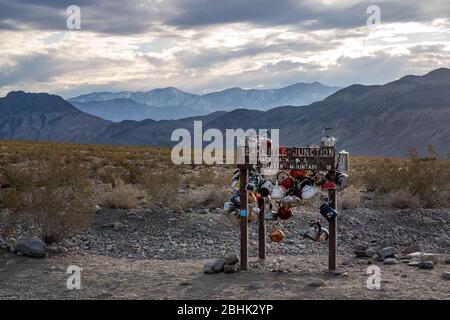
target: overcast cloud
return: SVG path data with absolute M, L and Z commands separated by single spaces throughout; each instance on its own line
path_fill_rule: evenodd
M 99 90 L 148 90 L 158 87 L 174 86 L 187 91 L 202 93 L 238 86 L 246 88 L 273 88 L 300 82 L 320 81 L 328 85 L 345 86 L 355 83 L 370 84 L 381 84 L 408 74 L 422 74 L 440 67 L 450 67 L 450 5 L 447 0 L 414 1 L 410 0 L 382 0 L 374 2 L 363 0 L 151 0 L 114 1 L 110 0 L 60 1 L 0 0 L 0 96 L 12 90 L 40 91 L 60 94 L 67 97 Z M 81 30 L 66 30 L 66 8 L 73 4 L 81 6 Z M 368 5 L 377 4 L 381 9 L 381 25 L 370 28 L 366 26 Z

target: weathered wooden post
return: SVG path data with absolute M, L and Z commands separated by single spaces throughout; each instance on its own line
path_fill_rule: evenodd
M 265 259 L 266 257 L 266 231 L 265 210 L 265 199 L 262 197 L 260 197 L 258 202 L 258 206 L 260 210 L 259 217 L 259 258 L 261 259 Z
M 329 271 L 336 271 L 336 267 L 337 267 L 336 263 L 337 247 L 337 217 L 331 221 L 330 220 L 329 227 Z M 329 199 L 331 208 L 335 210 L 337 209 L 337 190 L 329 190 Z M 332 175 L 333 179 L 335 176 L 335 172 L 333 172 Z
M 240 166 L 240 222 L 241 236 L 240 240 L 241 244 L 241 260 L 240 264 L 242 270 L 248 270 L 248 205 L 247 192 L 246 188 L 248 180 L 248 166 L 249 165 L 245 164 Z

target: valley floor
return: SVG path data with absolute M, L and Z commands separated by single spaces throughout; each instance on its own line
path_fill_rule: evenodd
M 449 211 L 445 209 L 430 209 L 402 210 L 361 208 L 341 211 L 338 227 L 338 263 L 344 274 L 334 275 L 327 272 L 327 243 L 315 243 L 301 238 L 297 232 L 306 227 L 308 222 L 318 214 L 314 211 L 299 213 L 283 225 L 287 237 L 281 244 L 267 243 L 268 256 L 264 263 L 255 259 L 257 246 L 254 223 L 250 229 L 250 269 L 236 274 L 203 274 L 203 265 L 228 252 L 238 253 L 239 234 L 237 227 L 229 224 L 223 215 L 209 212 L 193 213 L 160 212 L 156 209 L 146 208 L 138 210 L 101 210 L 96 214 L 92 227 L 81 234 L 65 242 L 69 251 L 64 254 L 51 254 L 45 259 L 28 258 L 0 249 L 0 299 L 450 299 L 450 286 L 448 281 L 441 278 L 441 273 L 450 271 L 449 256 Z M 370 258 L 356 258 L 353 251 L 360 243 L 366 243 L 374 249 L 386 238 L 392 239 L 398 251 L 399 263 L 395 265 L 388 265 Z M 424 251 L 438 254 L 439 262 L 431 271 L 404 264 L 405 249 L 412 245 L 420 245 Z M 381 268 L 381 290 L 371 290 L 367 289 L 367 268 L 374 263 Z M 65 283 L 70 275 L 65 271 L 72 265 L 81 267 L 81 289 L 68 290 Z
M 432 270 L 423 270 L 401 264 L 389 266 L 380 264 L 382 281 L 380 290 L 369 290 L 366 286 L 367 277 L 366 272 L 367 265 L 356 264 L 345 267 L 346 272 L 339 276 L 326 273 L 326 257 L 282 257 L 283 267 L 290 270 L 258 270 L 256 260 L 252 259 L 250 270 L 229 275 L 223 274 L 210 275 L 202 274 L 203 260 L 172 261 L 152 260 L 130 260 L 92 255 L 71 254 L 44 259 L 31 259 L 6 253 L 0 256 L 0 280 L 1 284 L 0 299 L 450 299 L 450 287 L 447 281 L 440 279 L 440 273 L 449 269 L 448 265 L 440 264 Z M 82 266 L 82 286 L 80 290 L 69 290 L 66 286 L 67 277 L 66 268 L 70 265 Z M 266 264 L 272 265 L 270 258 Z M 5 268 L 7 260 L 10 264 Z

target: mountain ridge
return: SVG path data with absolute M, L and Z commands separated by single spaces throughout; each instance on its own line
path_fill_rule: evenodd
M 184 117 L 204 115 L 217 111 L 230 111 L 237 108 L 247 108 L 265 110 L 281 105 L 307 105 L 315 101 L 321 100 L 340 88 L 325 86 L 317 82 L 312 83 L 299 83 L 276 89 L 243 89 L 239 87 L 229 88 L 224 90 L 201 95 L 188 93 L 173 87 L 159 88 L 148 91 L 143 91 L 95 92 L 68 99 L 68 101 L 83 111 L 116 122 L 129 119 L 140 120 L 151 118 L 155 120 L 170 119 L 179 119 Z M 140 105 L 134 105 L 129 113 L 125 109 L 122 113 L 114 112 L 118 99 L 131 99 Z M 124 105 L 132 106 L 130 102 L 124 102 Z
M 15 139 L 66 141 L 90 143 L 170 146 L 176 143 L 169 140 L 174 129 L 185 128 L 192 133 L 194 120 L 203 120 L 203 129 L 216 128 L 222 131 L 239 128 L 269 129 L 276 128 L 280 129 L 280 144 L 301 146 L 316 144 L 320 140 L 321 132 L 324 127 L 334 127 L 332 134 L 338 138 L 338 147 L 357 155 L 380 156 L 404 156 L 410 148 L 417 148 L 419 152 L 426 152 L 428 145 L 432 145 L 439 154 L 446 156 L 450 149 L 450 69 L 444 69 L 421 76 L 404 77 L 386 84 L 369 86 L 353 85 L 338 91 L 325 99 L 303 107 L 283 106 L 264 111 L 241 108 L 226 112 L 220 112 L 174 120 L 154 120 L 111 122 L 81 112 L 60 97 L 46 94 L 12 93 L 0 99 L 0 139 Z

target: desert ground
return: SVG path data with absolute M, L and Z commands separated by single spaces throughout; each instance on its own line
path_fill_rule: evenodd
M 274 224 L 283 228 L 286 238 L 280 243 L 274 243 L 267 239 L 267 260 L 257 260 L 257 224 L 251 222 L 249 230 L 249 245 L 250 265 L 248 270 L 230 274 L 204 274 L 204 265 L 222 256 L 239 253 L 239 227 L 231 223 L 220 208 L 227 199 L 232 167 L 174 166 L 170 163 L 170 149 L 17 142 L 0 142 L 1 175 L 0 258 L 0 299 L 449 299 L 450 246 L 449 161 L 430 158 L 387 159 L 369 158 L 351 158 L 352 186 L 339 195 L 338 238 L 338 255 L 339 275 L 327 272 L 328 247 L 326 242 L 316 243 L 301 237 L 310 220 L 319 218 L 317 199 L 299 208 L 291 219 L 284 222 L 267 222 L 268 232 Z M 44 257 L 36 258 L 25 255 L 15 246 L 19 238 L 42 238 L 46 244 Z M 81 266 L 81 289 L 67 289 L 68 266 Z M 380 267 L 381 288 L 376 290 L 367 289 L 368 268 L 375 265 Z M 429 268 L 420 263 L 424 255 L 434 262 Z M 383 248 L 395 248 L 391 256 L 381 257 Z

